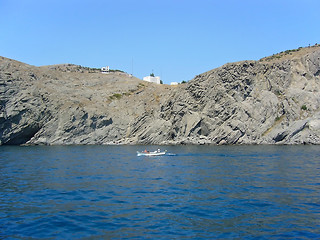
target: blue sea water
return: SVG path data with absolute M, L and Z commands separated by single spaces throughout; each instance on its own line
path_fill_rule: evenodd
M 155 157 L 136 157 L 136 150 L 145 150 L 145 146 L 1 146 L 0 151 L 0 239 L 320 239 L 320 146 L 165 146 L 170 155 Z M 159 146 L 147 146 L 151 150 L 156 150 Z

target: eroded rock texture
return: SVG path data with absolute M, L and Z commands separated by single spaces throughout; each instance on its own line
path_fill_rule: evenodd
M 0 144 L 157 144 L 320 144 L 320 46 L 314 46 L 284 53 L 256 61 L 246 61 L 231 63 L 199 75 L 187 83 L 176 86 L 158 85 L 145 82 L 121 72 L 103 74 L 97 71 L 70 64 L 40 67 L 36 67 L 2 57 L 0 59 Z

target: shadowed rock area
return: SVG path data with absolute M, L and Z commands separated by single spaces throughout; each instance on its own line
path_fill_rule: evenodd
M 0 56 L 0 145 L 43 144 L 49 145 L 58 144 L 320 144 L 320 45 L 310 47 L 287 51 L 256 61 L 245 61 L 227 64 L 199 75 L 187 83 L 176 86 L 160 85 L 145 82 L 118 71 L 103 75 L 97 70 L 70 64 L 36 67 Z

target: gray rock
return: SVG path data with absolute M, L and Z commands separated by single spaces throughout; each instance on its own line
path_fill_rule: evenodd
M 101 74 L 97 69 L 91 69 L 69 64 L 41 67 L 36 67 L 2 57 L 0 59 L 0 144 L 165 144 L 320 144 L 320 46 L 308 47 L 289 54 L 283 53 L 256 61 L 245 61 L 227 64 L 197 76 L 186 84 L 176 86 L 158 85 L 145 82 L 124 73 Z

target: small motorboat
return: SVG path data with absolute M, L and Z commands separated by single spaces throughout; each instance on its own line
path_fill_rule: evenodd
M 162 151 L 161 152 L 159 148 L 157 151 L 153 151 L 153 152 L 146 151 L 146 150 L 141 152 L 137 151 L 137 156 L 158 156 L 165 155 L 167 151 L 168 150 Z

